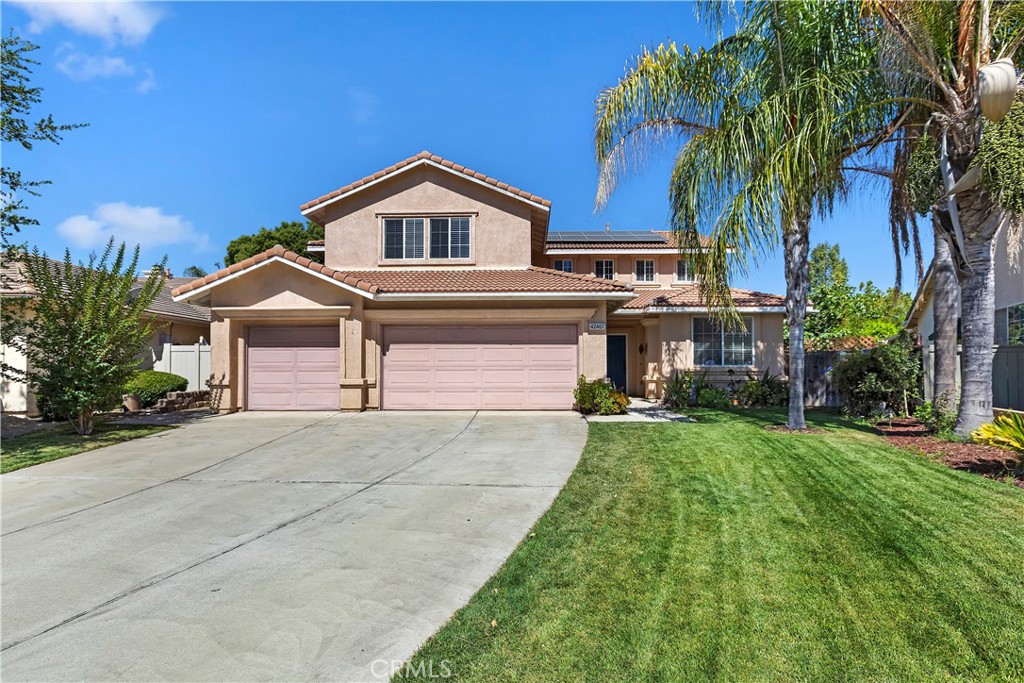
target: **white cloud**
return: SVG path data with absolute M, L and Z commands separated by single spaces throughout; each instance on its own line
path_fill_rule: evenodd
M 144 79 L 137 84 L 136 89 L 140 94 L 145 94 L 156 88 L 157 84 L 153 70 L 148 68 L 144 70 Z
M 100 204 L 91 216 L 82 214 L 69 217 L 57 227 L 57 231 L 72 244 L 81 248 L 93 248 L 103 245 L 112 237 L 119 242 L 124 241 L 130 245 L 139 244 L 143 249 L 178 244 L 190 245 L 193 250 L 203 250 L 209 248 L 209 236 L 196 231 L 192 224 L 180 216 L 164 214 L 161 208 L 130 205 L 125 202 Z
M 361 125 L 365 125 L 371 123 L 375 116 L 380 100 L 376 95 L 366 90 L 359 88 L 349 88 L 347 92 L 350 106 L 350 115 L 354 123 Z
M 94 56 L 73 52 L 57 63 L 57 69 L 73 80 L 82 81 L 91 80 L 97 78 L 107 78 L 119 76 L 129 76 L 135 74 L 135 69 L 121 57 L 103 56 Z
M 163 16 L 163 12 L 153 4 L 136 2 L 43 2 L 24 0 L 12 0 L 12 3 L 24 9 L 30 17 L 29 31 L 39 33 L 54 24 L 61 24 L 76 32 L 101 38 L 112 44 L 120 41 L 126 44 L 138 44 L 144 42 Z

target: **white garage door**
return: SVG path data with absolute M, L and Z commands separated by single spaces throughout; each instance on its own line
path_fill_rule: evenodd
M 519 325 L 515 326 L 390 326 L 386 328 L 383 357 L 382 400 L 385 409 L 571 409 L 573 402 L 572 393 L 578 374 L 577 326 L 572 325 Z
M 340 406 L 340 362 L 338 326 L 308 327 L 273 327 L 251 328 L 248 337 L 247 366 L 247 409 L 252 410 L 338 410 Z

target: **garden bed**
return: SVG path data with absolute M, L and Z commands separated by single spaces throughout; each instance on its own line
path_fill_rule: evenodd
M 992 478 L 1010 480 L 1017 486 L 1024 488 L 1024 478 L 1013 475 L 1016 457 L 1013 452 L 1002 448 L 965 441 L 948 440 L 933 435 L 925 424 L 913 418 L 899 418 L 876 423 L 876 428 L 885 438 L 887 442 L 897 447 L 922 453 L 952 468 L 976 473 Z

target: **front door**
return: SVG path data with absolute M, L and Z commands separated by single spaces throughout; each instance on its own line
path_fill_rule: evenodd
M 627 381 L 626 358 L 627 358 L 626 347 L 626 335 L 622 334 L 610 334 L 606 336 L 607 342 L 607 375 L 609 379 L 616 388 L 622 391 L 626 391 Z

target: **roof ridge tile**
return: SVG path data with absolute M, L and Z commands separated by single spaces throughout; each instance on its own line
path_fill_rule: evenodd
M 500 187 L 503 183 L 497 179 L 480 172 L 475 171 L 425 150 L 413 156 L 405 159 L 348 184 L 312 200 L 300 205 L 300 211 L 305 211 L 360 187 L 373 180 L 377 180 L 411 164 L 421 161 L 428 161 L 439 165 L 456 173 L 479 180 L 527 200 L 541 205 L 550 209 L 551 202 L 536 195 L 508 184 L 504 187 Z

